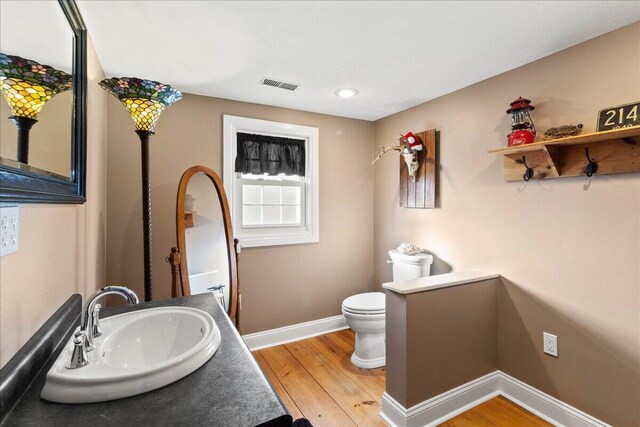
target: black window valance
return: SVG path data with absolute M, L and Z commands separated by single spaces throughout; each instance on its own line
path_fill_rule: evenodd
M 237 155 L 235 161 L 235 172 L 257 174 L 280 175 L 278 174 L 305 176 L 305 140 L 244 133 L 237 132 Z

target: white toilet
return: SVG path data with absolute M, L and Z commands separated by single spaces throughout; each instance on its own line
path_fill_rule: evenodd
M 356 333 L 355 348 L 351 358 L 352 363 L 359 368 L 370 369 L 381 367 L 385 365 L 386 358 L 385 347 L 385 294 L 381 292 L 369 292 L 352 296 L 345 299 L 342 304 L 342 312 L 346 320 L 347 325 Z M 389 254 L 392 260 L 393 268 L 393 281 L 404 281 L 429 276 L 433 257 L 427 254 L 409 255 L 404 255 L 395 250 L 390 250 Z

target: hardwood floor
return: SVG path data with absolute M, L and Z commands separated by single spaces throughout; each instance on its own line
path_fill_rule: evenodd
M 314 427 L 381 426 L 386 425 L 379 415 L 382 395 L 385 389 L 385 369 L 361 370 L 352 365 L 350 360 L 355 338 L 353 331 L 345 330 L 292 343 L 260 350 L 253 353 L 265 374 L 294 418 L 308 418 Z
M 351 365 L 350 357 L 353 350 L 355 335 L 350 329 L 253 352 L 255 358 L 294 419 L 306 417 L 315 427 L 387 426 L 379 416 L 382 396 L 385 390 L 385 368 L 364 370 Z M 443 427 L 476 427 L 549 426 L 545 421 L 504 398 L 500 396 L 471 409 L 442 424 Z
M 498 396 L 473 408 L 439 425 L 439 427 L 470 427 L 474 426 L 483 427 L 529 427 L 554 426 L 551 424 L 502 396 Z

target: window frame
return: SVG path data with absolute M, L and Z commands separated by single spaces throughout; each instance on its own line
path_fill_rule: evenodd
M 229 204 L 234 231 L 234 235 L 239 239 L 242 247 L 258 247 L 297 244 L 319 243 L 319 128 L 229 115 L 223 115 L 223 181 Z M 304 179 L 304 207 L 300 206 L 304 211 L 304 224 L 300 226 L 277 225 L 264 227 L 259 226 L 241 227 L 241 191 L 240 187 L 244 178 L 238 177 L 235 171 L 235 160 L 237 152 L 237 132 L 258 134 L 299 139 L 305 139 L 306 163 L 306 171 Z

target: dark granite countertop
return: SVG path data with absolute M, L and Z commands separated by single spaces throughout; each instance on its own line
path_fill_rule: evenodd
M 238 427 L 262 425 L 275 426 L 291 426 L 292 420 L 229 319 L 210 293 L 192 296 L 119 307 L 104 310 L 103 317 L 146 308 L 168 306 L 187 306 L 200 309 L 211 314 L 221 332 L 221 344 L 212 358 L 199 369 L 179 381 L 154 391 L 123 399 L 98 403 L 82 404 L 60 404 L 47 402 L 39 397 L 45 382 L 47 373 L 57 356 L 50 358 L 3 421 L 2 426 L 125 426 L 136 425 L 175 426 L 184 425 L 231 426 Z M 56 351 L 62 350 L 60 345 Z

